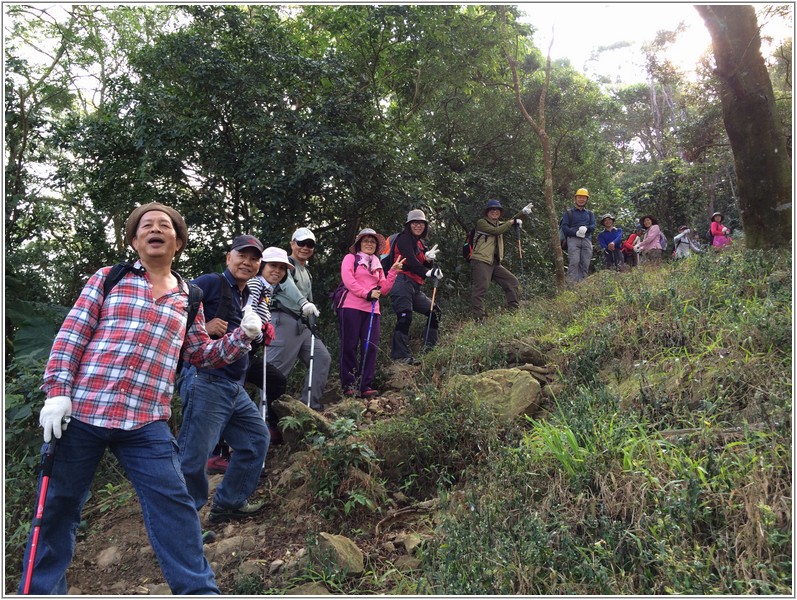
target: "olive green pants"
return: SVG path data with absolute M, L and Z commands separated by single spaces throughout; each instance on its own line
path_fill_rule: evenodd
M 491 282 L 494 281 L 504 290 L 507 308 L 514 309 L 519 307 L 519 283 L 517 278 L 507 269 L 500 264 L 496 262 L 491 265 L 474 259 L 471 263 L 472 285 L 472 312 L 474 319 L 480 319 L 485 317 L 484 298 Z

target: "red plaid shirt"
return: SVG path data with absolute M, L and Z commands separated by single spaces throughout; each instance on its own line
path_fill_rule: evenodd
M 112 267 L 103 267 L 90 278 L 56 336 L 45 372 L 42 388 L 48 397 L 69 396 L 72 402 L 72 418 L 98 427 L 131 430 L 155 421 L 169 419 L 177 364 L 182 346 L 184 362 L 201 367 L 221 367 L 244 356 L 251 348 L 249 341 L 240 328 L 218 340 L 211 340 L 206 331 L 204 314 L 201 306 L 187 338 L 185 332 L 188 298 L 187 287 L 179 285 L 154 301 L 148 276 L 127 272 L 103 302 L 103 283 Z M 137 260 L 135 267 L 143 267 Z

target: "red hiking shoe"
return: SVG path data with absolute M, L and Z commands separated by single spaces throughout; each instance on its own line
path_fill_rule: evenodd
M 225 473 L 229 465 L 229 459 L 225 458 L 221 456 L 214 456 L 208 460 L 207 465 L 207 470 L 208 474 L 214 474 Z

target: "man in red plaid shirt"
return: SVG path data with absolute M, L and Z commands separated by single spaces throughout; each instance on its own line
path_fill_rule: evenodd
M 102 285 L 112 268 L 104 267 L 91 277 L 64 322 L 54 342 L 42 387 L 48 396 L 40 416 L 46 448 L 54 435 L 58 443 L 32 573 L 30 594 L 67 594 L 66 572 L 74 553 L 75 535 L 96 469 L 107 447 L 111 449 L 136 490 L 151 544 L 173 594 L 219 595 L 213 572 L 204 556 L 200 520 L 180 471 L 176 442 L 168 426 L 177 363 L 181 354 L 187 364 L 205 367 L 218 367 L 245 357 L 261 328 L 260 318 L 250 309 L 243 317 L 239 329 L 215 341 L 208 336 L 202 307 L 186 336 L 188 286 L 170 266 L 188 242 L 187 225 L 177 210 L 153 202 L 133 210 L 126 223 L 126 239 L 140 258 L 104 299 Z M 29 538 L 23 565 L 26 572 L 31 542 Z

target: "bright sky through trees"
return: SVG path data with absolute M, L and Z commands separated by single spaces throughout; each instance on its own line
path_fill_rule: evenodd
M 642 45 L 651 43 L 659 30 L 673 31 L 683 21 L 685 28 L 667 54 L 670 60 L 687 74 L 693 72 L 701 57 L 711 50 L 711 37 L 692 3 L 657 3 L 653 2 L 611 3 L 598 2 L 562 3 L 522 3 L 518 5 L 526 15 L 525 20 L 537 29 L 534 36 L 535 45 L 547 54 L 553 26 L 553 43 L 551 54 L 554 59 L 569 58 L 574 68 L 591 76 L 606 76 L 619 83 L 634 83 L 645 79 Z M 792 34 L 790 26 L 777 19 L 770 21 L 760 21 L 763 36 L 772 35 L 777 42 Z M 601 53 L 598 61 L 590 61 L 591 56 L 599 50 L 617 46 L 625 41 L 629 47 Z M 765 54 L 771 49 L 764 39 L 762 49 Z

